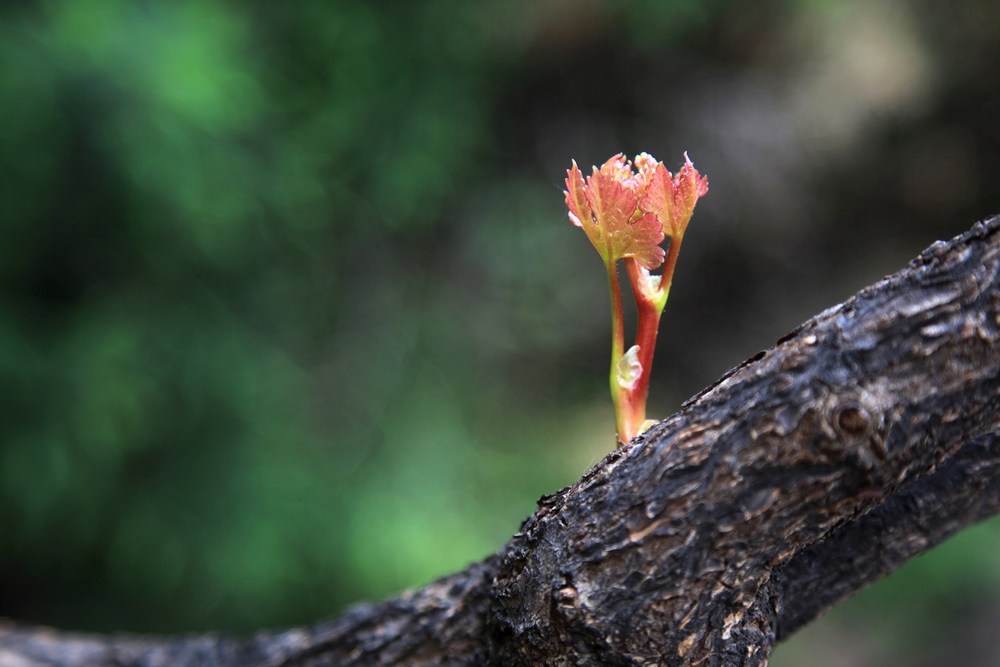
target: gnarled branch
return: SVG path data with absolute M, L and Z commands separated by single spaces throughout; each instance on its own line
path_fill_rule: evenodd
M 499 554 L 421 589 L 376 605 L 361 605 L 328 624 L 240 640 L 209 637 L 167 639 L 83 637 L 14 626 L 0 627 L 0 665 L 200 665 L 766 665 L 773 644 L 821 614 L 825 609 L 969 524 L 1000 510 L 1000 294 L 1000 218 L 993 218 L 948 243 L 936 243 L 904 269 L 812 319 L 687 402 L 680 412 L 604 459 L 574 485 L 541 500 L 537 511 Z

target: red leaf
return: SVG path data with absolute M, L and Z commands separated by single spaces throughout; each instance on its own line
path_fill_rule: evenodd
M 611 158 L 599 169 L 595 167 L 585 183 L 575 162 L 567 174 L 566 200 L 571 221 L 584 229 L 606 264 L 610 265 L 622 258 L 633 257 L 646 269 L 654 269 L 663 263 L 664 251 L 658 246 L 665 239 L 660 219 L 639 209 L 639 196 L 645 194 L 646 182 L 651 169 L 648 156 L 639 156 L 647 159 L 640 164 L 640 173 L 634 173 L 631 164 L 620 154 Z
M 587 187 L 582 174 L 574 159 L 571 169 L 567 171 L 565 198 L 569 213 L 569 219 L 575 225 L 584 229 L 594 246 L 603 257 L 602 247 L 601 232 L 595 221 L 591 210 L 586 191 Z
M 708 179 L 699 174 L 685 152 L 685 163 L 676 176 L 672 177 L 670 173 L 661 163 L 657 164 L 656 169 L 651 179 L 645 196 L 640 204 L 642 210 L 657 215 L 663 223 L 665 230 L 675 237 L 683 236 L 698 199 L 708 192 Z
M 649 270 L 655 269 L 663 263 L 665 256 L 664 250 L 660 246 L 665 237 L 660 220 L 654 215 L 646 213 L 629 223 L 614 233 L 614 246 L 617 257 L 634 257 L 640 265 Z

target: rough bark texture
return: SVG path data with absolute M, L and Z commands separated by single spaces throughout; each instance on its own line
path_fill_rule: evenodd
M 38 665 L 704 665 L 765 666 L 773 644 L 821 614 L 825 609 L 969 524 L 1000 510 L 1000 337 L 1000 218 L 993 218 L 947 244 L 935 244 L 903 270 L 816 317 L 685 404 L 680 412 L 603 460 L 574 485 L 540 501 L 538 511 L 495 557 L 383 604 L 357 606 L 332 623 L 240 640 L 211 637 L 165 639 L 88 637 L 0 625 L 0 667 Z
M 965 445 L 933 474 L 912 484 L 862 517 L 839 528 L 824 541 L 797 554 L 777 575 L 783 592 L 784 607 L 778 619 L 777 640 L 781 641 L 834 605 L 868 584 L 892 572 L 911 558 L 924 552 L 965 527 L 1000 512 L 1000 437 L 992 435 L 975 439 Z

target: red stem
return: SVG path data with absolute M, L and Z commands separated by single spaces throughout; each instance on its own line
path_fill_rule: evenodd
M 630 392 L 624 392 L 623 400 L 624 410 L 619 409 L 616 401 L 616 413 L 625 412 L 623 420 L 625 428 L 619 427 L 620 439 L 625 442 L 637 435 L 646 419 L 646 406 L 652 367 L 662 310 L 661 306 L 642 292 L 639 286 L 642 279 L 640 264 L 633 258 L 626 258 L 625 262 L 638 312 L 636 343 L 639 347 L 638 359 L 642 369 L 640 377 Z M 681 237 L 671 239 L 660 283 L 661 290 L 669 292 L 681 245 Z
M 642 293 L 638 286 L 641 279 L 641 267 L 635 259 L 628 257 L 625 261 L 637 308 L 638 318 L 635 344 L 639 346 L 638 359 L 642 368 L 641 376 L 628 396 L 632 425 L 637 432 L 645 420 L 645 409 L 661 312 L 655 303 Z
M 661 282 L 661 288 L 668 292 L 672 283 L 672 279 L 683 237 L 679 235 L 671 238 L 666 258 L 663 267 Z

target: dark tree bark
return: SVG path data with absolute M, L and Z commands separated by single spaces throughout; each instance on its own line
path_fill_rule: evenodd
M 0 667 L 46 665 L 735 665 L 766 666 L 773 645 L 844 598 L 966 526 L 1000 509 L 1000 220 L 994 217 L 948 243 L 936 243 L 905 268 L 808 322 L 686 403 L 678 413 L 607 457 L 572 486 L 540 500 L 538 510 L 498 554 L 459 573 L 377 605 L 358 605 L 333 622 L 241 640 L 210 636 L 164 639 L 81 636 L 10 624 L 0 627 Z

